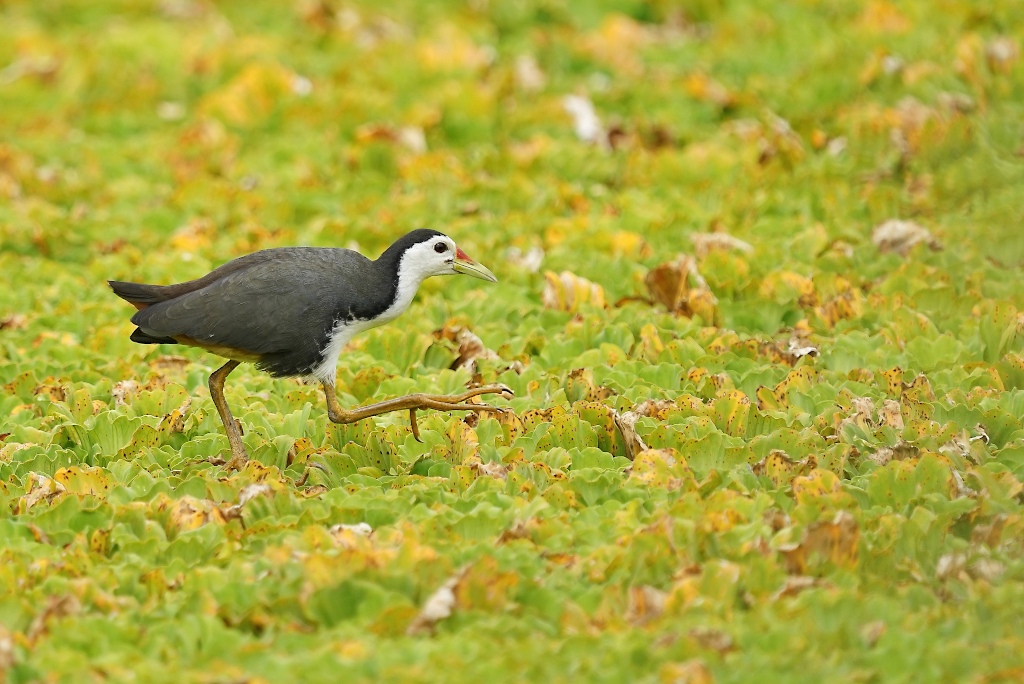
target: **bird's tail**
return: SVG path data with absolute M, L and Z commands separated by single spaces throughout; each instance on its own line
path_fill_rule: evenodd
M 141 328 L 136 328 L 129 337 L 131 341 L 142 344 L 179 344 L 176 339 L 168 337 L 157 337 L 143 332 Z
M 162 287 L 157 285 L 109 280 L 108 284 L 116 295 L 134 305 L 140 310 L 152 304 L 165 300 L 161 293 Z
M 117 296 L 127 301 L 140 310 L 144 309 L 153 304 L 166 300 L 166 296 L 162 294 L 162 286 L 110 280 L 108 284 Z M 178 344 L 175 339 L 167 337 L 159 337 L 143 332 L 141 328 L 136 328 L 129 338 L 134 342 L 142 344 Z

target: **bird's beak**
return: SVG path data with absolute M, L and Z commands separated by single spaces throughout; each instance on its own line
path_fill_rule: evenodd
M 460 249 L 457 248 L 456 257 L 453 263 L 453 268 L 456 273 L 463 274 L 491 282 L 497 282 L 496 278 L 490 270 L 473 260 Z

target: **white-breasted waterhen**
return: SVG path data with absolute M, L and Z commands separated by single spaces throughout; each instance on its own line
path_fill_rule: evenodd
M 488 269 L 469 258 L 450 237 L 433 230 L 419 228 L 399 238 L 375 261 L 349 249 L 300 247 L 268 249 L 234 259 L 199 279 L 167 286 L 115 281 L 108 281 L 113 291 L 138 309 L 130 321 L 137 326 L 129 339 L 141 344 L 182 344 L 200 347 L 229 360 L 210 375 L 209 388 L 227 434 L 232 453 L 231 468 L 243 465 L 248 459 L 239 429 L 222 393 L 226 377 L 242 362 L 251 362 L 274 377 L 311 376 L 321 383 L 326 396 L 329 420 L 345 424 L 392 411 L 409 410 L 413 434 L 418 440 L 417 409 L 501 411 L 485 404 L 467 403 L 471 398 L 491 393 L 511 398 L 511 389 L 502 385 L 478 387 L 456 396 L 413 394 L 349 410 L 342 409 L 335 394 L 336 363 L 343 348 L 354 335 L 395 319 L 409 307 L 421 283 L 429 276 L 463 274 L 493 282 L 497 280 Z

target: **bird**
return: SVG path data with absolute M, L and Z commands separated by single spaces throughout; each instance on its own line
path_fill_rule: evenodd
M 198 347 L 228 360 L 209 375 L 209 390 L 225 429 L 232 454 L 229 469 L 242 468 L 249 461 L 240 430 L 223 395 L 226 377 L 243 362 L 248 362 L 275 377 L 307 377 L 319 382 L 324 392 L 329 420 L 336 423 L 351 423 L 387 412 L 409 410 L 413 436 L 419 441 L 416 410 L 503 412 L 502 408 L 470 402 L 475 397 L 492 394 L 513 398 L 512 390 L 503 384 L 477 387 L 458 395 L 413 394 L 347 410 L 341 407 L 335 389 L 337 363 L 346 344 L 357 334 L 394 320 L 409 308 L 421 283 L 429 277 L 462 274 L 494 283 L 498 281 L 491 271 L 468 256 L 452 238 L 436 230 L 421 227 L 395 240 L 375 261 L 351 249 L 320 247 L 282 247 L 262 250 L 233 259 L 200 278 L 171 285 L 163 285 L 107 280 L 114 293 L 137 308 L 130 322 L 136 326 L 129 339 L 139 344 L 179 344 Z

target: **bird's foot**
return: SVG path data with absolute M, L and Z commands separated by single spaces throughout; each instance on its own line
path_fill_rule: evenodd
M 249 460 L 247 452 L 243 449 L 240 453 L 233 453 L 230 461 L 226 465 L 227 471 L 237 471 L 245 468 Z
M 472 398 L 488 394 L 497 394 L 507 400 L 513 399 L 515 395 L 513 390 L 504 384 L 498 384 L 478 387 L 458 395 L 421 395 L 429 400 L 449 404 L 463 404 Z M 469 406 L 481 406 L 479 405 L 467 405 L 459 407 L 462 409 L 472 410 Z M 503 409 L 492 409 L 498 411 Z
M 413 436 L 419 441 L 419 432 L 416 420 L 416 411 L 428 409 L 446 411 L 502 412 L 507 409 L 468 402 L 475 397 L 487 394 L 497 394 L 507 399 L 514 398 L 514 392 L 506 385 L 495 385 L 476 388 L 458 395 L 438 395 L 414 394 L 383 401 L 351 410 L 345 410 L 339 405 L 332 386 L 324 384 L 324 390 L 327 402 L 329 420 L 335 423 L 346 424 L 393 411 L 409 410 Z
M 233 458 L 226 466 L 228 471 L 231 472 L 239 471 L 245 468 L 248 462 L 248 458 L 240 459 Z
M 210 464 L 216 466 L 224 466 L 229 472 L 244 469 L 249 461 L 248 455 L 244 451 L 241 455 L 234 454 L 227 460 L 218 455 L 209 457 L 205 461 Z
M 468 403 L 468 399 L 487 394 L 497 394 L 506 399 L 514 398 L 514 392 L 507 386 L 501 384 L 476 388 L 460 395 L 422 395 L 423 406 L 409 408 L 410 424 L 413 436 L 417 441 L 421 441 L 416 416 L 417 408 L 428 408 L 443 411 L 459 411 L 464 410 L 479 413 L 483 412 L 504 413 L 510 409 L 502 407 L 497 407 L 484 404 Z

